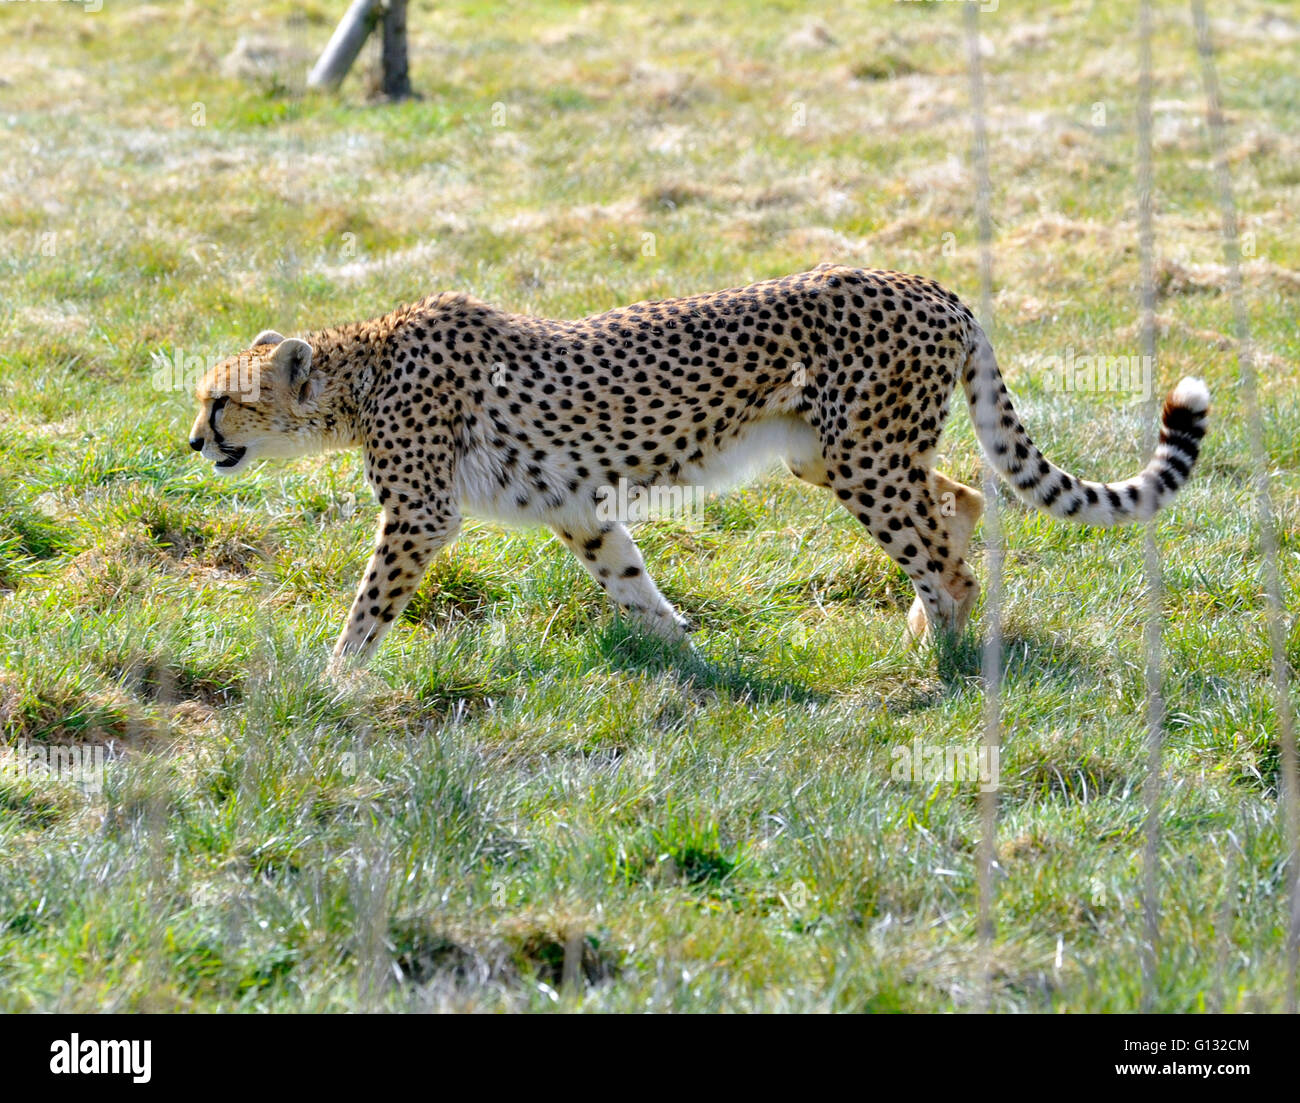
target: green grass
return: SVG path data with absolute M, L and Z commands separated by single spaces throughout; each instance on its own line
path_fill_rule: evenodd
M 306 459 L 221 482 L 186 448 L 190 395 L 152 386 L 159 356 L 207 364 L 269 326 L 287 333 L 368 316 L 441 288 L 462 288 L 510 308 L 573 317 L 634 300 L 734 285 L 832 260 L 926 272 L 974 302 L 977 280 L 961 5 L 831 3 L 812 20 L 797 3 L 415 4 L 411 16 L 414 102 L 372 106 L 354 76 L 338 98 L 302 93 L 302 74 L 343 5 L 275 0 L 259 6 L 14 5 L 0 24 L 0 332 L 0 762 L 25 747 L 104 746 L 111 760 L 99 797 L 47 776 L 0 771 L 0 1009 L 959 1010 L 977 1007 L 975 785 L 896 779 L 900 747 L 973 747 L 982 723 L 977 638 L 937 651 L 906 644 L 907 579 L 829 497 L 774 474 L 709 504 L 702 522 L 652 521 L 637 536 L 660 586 L 701 628 L 687 657 L 628 630 L 550 534 L 469 523 L 360 682 L 341 691 L 319 676 L 364 560 L 377 515 L 356 455 Z M 1252 479 L 1191 29 L 1182 4 L 1157 4 L 1155 120 L 1161 386 L 1201 373 L 1215 394 L 1210 437 L 1194 480 L 1154 529 L 1166 569 L 1166 734 L 1160 846 L 1162 943 L 1154 1003 L 1164 1011 L 1281 1009 L 1285 867 Z M 1144 675 L 1141 530 L 1082 531 L 1008 501 L 1003 713 L 993 1000 L 997 1010 L 1132 1011 L 1141 999 Z M 1092 477 L 1124 477 L 1142 464 L 1143 408 L 1119 395 L 1051 392 L 1034 366 L 1042 356 L 1138 353 L 1135 158 L 1136 39 L 1131 3 L 1069 1 L 984 15 L 996 244 L 996 345 L 1025 422 L 1054 461 Z M 1300 572 L 1296 293 L 1300 280 L 1293 11 L 1246 0 L 1214 15 L 1242 224 L 1255 246 L 1245 268 L 1290 607 Z M 945 439 L 947 473 L 971 483 L 980 464 L 967 414 L 958 408 Z M 261 36 L 280 60 L 244 77 L 223 63 L 242 36 Z

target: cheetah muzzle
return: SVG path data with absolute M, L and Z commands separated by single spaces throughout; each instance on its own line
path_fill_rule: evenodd
M 429 562 L 459 531 L 462 513 L 552 528 L 614 602 L 656 635 L 678 641 L 689 626 L 654 585 L 626 524 L 601 509 L 614 487 L 708 487 L 734 481 L 772 454 L 781 457 L 797 478 L 832 491 L 907 574 L 917 594 L 907 622 L 914 634 L 963 628 L 979 590 L 964 556 L 984 503 L 980 494 L 932 469 L 954 386 L 961 381 L 980 443 L 992 466 L 1022 500 L 1052 516 L 1100 526 L 1148 520 L 1187 482 L 1205 432 L 1209 395 L 1202 381 L 1184 377 L 1165 401 L 1159 445 L 1143 471 L 1119 483 L 1087 482 L 1052 465 L 1033 444 L 1012 405 L 989 341 L 965 305 L 936 283 L 915 275 L 824 265 L 810 272 L 689 298 L 639 303 L 573 322 L 508 314 L 458 292 L 438 294 L 375 319 L 287 339 L 269 330 L 201 379 L 190 445 L 224 473 L 237 473 L 256 460 L 359 447 L 382 512 L 375 547 L 334 653 L 334 663 L 367 659 L 412 596 Z

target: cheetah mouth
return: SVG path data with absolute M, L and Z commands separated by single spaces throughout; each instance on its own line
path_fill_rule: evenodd
M 229 469 L 239 465 L 248 450 L 244 447 L 230 447 L 224 444 L 219 446 L 225 458 L 214 462 L 214 466 L 219 469 Z

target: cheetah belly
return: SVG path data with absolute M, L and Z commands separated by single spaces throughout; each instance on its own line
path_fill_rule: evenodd
M 555 523 L 588 516 L 592 508 L 590 495 L 600 489 L 596 483 L 587 479 L 577 495 L 568 495 L 553 489 L 564 486 L 573 477 L 566 465 L 544 460 L 537 463 L 548 492 L 539 492 L 535 486 L 523 488 L 515 471 L 505 473 L 490 451 L 479 449 L 462 458 L 457 474 L 457 491 L 463 513 L 512 525 Z M 775 459 L 782 459 L 794 469 L 821 466 L 821 446 L 815 430 L 799 417 L 778 414 L 748 424 L 717 448 L 707 451 L 699 461 L 681 466 L 674 476 L 653 480 L 653 484 L 697 487 L 706 490 L 721 490 L 742 482 Z
M 791 467 L 804 467 L 821 462 L 822 452 L 820 442 L 814 429 L 802 419 L 794 416 L 783 415 L 752 422 L 715 451 L 707 452 L 701 460 L 683 467 L 673 482 L 679 485 L 697 486 L 707 489 L 724 489 L 744 481 L 776 458 L 784 459 Z

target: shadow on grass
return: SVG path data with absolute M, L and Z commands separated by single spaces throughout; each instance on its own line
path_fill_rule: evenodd
M 617 620 L 593 633 L 592 646 L 595 655 L 612 669 L 654 674 L 671 674 L 686 686 L 726 693 L 730 698 L 764 704 L 782 701 L 797 703 L 817 703 L 829 700 L 830 695 L 803 682 L 779 676 L 775 677 L 748 667 L 741 661 L 721 663 L 713 661 L 686 645 L 676 645 L 651 637 L 625 621 Z
M 593 634 L 594 654 L 613 669 L 674 676 L 685 685 L 722 692 L 735 699 L 765 704 L 783 701 L 794 703 L 822 703 L 831 699 L 832 693 L 812 687 L 804 681 L 768 673 L 741 660 L 718 662 L 694 650 L 653 639 L 626 622 L 617 620 Z M 1045 684 L 1075 685 L 1088 680 L 1096 664 L 1096 653 L 1087 646 L 1064 644 L 1058 639 L 1025 632 L 1012 632 L 1004 637 L 1002 656 L 1002 685 L 1027 688 Z M 952 698 L 966 692 L 979 692 L 983 639 L 969 630 L 959 636 L 939 636 L 931 650 L 944 697 Z M 902 711 L 915 711 L 939 703 L 931 693 L 905 706 Z
M 1014 630 L 1004 635 L 1001 655 L 1002 675 L 1000 685 L 1026 688 L 1046 684 L 1075 685 L 1083 681 L 1102 681 L 1097 669 L 1097 650 L 1089 645 L 1064 642 L 1058 637 L 1049 637 L 1030 631 Z M 971 682 L 980 679 L 984 638 L 969 629 L 960 635 L 938 634 L 933 649 L 938 675 L 947 690 L 953 694 L 976 687 Z

